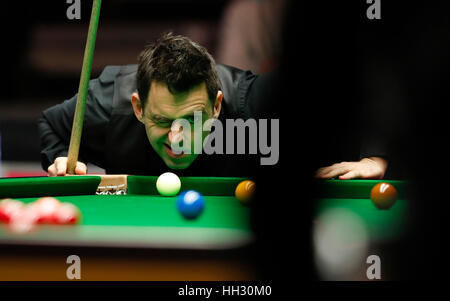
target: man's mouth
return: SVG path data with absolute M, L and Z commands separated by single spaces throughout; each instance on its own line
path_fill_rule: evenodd
M 164 146 L 168 155 L 172 158 L 177 159 L 183 158 L 183 157 L 187 155 L 185 153 L 177 154 L 174 153 L 171 148 L 169 144 L 164 143 Z

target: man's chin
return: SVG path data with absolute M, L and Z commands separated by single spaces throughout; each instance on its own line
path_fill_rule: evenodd
M 191 159 L 192 158 L 187 159 L 189 158 L 177 159 L 179 160 L 175 159 L 168 157 L 170 158 L 164 158 L 164 161 L 168 168 L 176 170 L 180 170 L 188 168 L 194 161 L 195 158 Z

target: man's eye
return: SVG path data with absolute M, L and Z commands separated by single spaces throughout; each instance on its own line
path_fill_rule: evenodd
M 167 120 L 156 120 L 155 122 L 158 126 L 163 127 L 170 127 L 171 125 L 171 121 Z

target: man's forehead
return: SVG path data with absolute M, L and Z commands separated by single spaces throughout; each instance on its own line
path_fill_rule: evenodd
M 159 115 L 176 118 L 180 117 L 195 111 L 205 111 L 210 104 L 207 92 L 205 82 L 195 86 L 188 91 L 177 93 L 172 93 L 164 82 L 153 81 L 151 84 L 150 91 L 147 102 L 147 112 L 153 115 Z

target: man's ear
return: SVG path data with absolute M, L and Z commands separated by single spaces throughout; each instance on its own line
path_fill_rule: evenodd
M 133 107 L 134 113 L 136 117 L 140 122 L 144 123 L 143 120 L 143 109 L 142 104 L 139 97 L 138 92 L 137 94 L 136 92 L 131 95 L 131 102 Z
M 223 98 L 223 94 L 222 91 L 219 90 L 217 94 L 217 96 L 214 104 L 213 113 L 213 117 L 217 119 L 219 117 L 221 110 L 221 106 Z

